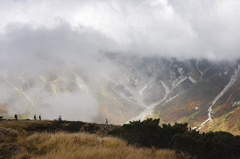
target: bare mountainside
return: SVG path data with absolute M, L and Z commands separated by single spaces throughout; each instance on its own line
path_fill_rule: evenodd
M 92 69 L 79 65 L 73 65 L 64 69 L 49 68 L 45 71 L 27 72 L 17 72 L 9 69 L 0 75 L 0 84 L 2 97 L 0 101 L 1 109 L 1 114 L 6 118 L 12 117 L 17 112 L 21 118 L 32 118 L 34 114 L 41 114 L 43 118 L 50 119 L 55 119 L 61 114 L 65 119 L 98 122 L 104 122 L 106 117 L 113 124 L 121 124 L 133 120 L 144 120 L 146 116 L 156 118 L 161 118 L 161 122 L 169 123 L 180 122 L 188 122 L 190 126 L 201 131 L 228 131 L 234 134 L 238 134 L 239 130 L 240 98 L 239 94 L 240 84 L 239 76 L 240 76 L 239 60 L 227 61 L 212 61 L 204 59 L 178 60 L 174 58 L 169 59 L 158 57 L 151 57 L 129 56 L 115 53 L 105 53 L 95 59 Z

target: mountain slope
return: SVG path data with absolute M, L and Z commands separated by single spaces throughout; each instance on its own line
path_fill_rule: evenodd
M 91 68 L 78 64 L 73 64 L 72 68 L 47 70 L 45 71 L 32 73 L 26 72 L 18 72 L 11 70 L 6 70 L 0 77 L 0 84 L 2 97 L 0 101 L 0 112 L 6 118 L 12 117 L 16 112 L 20 118 L 32 118 L 34 114 L 40 114 L 47 119 L 54 119 L 61 115 L 68 120 L 80 120 L 85 121 L 104 122 L 107 117 L 109 122 L 115 124 L 121 124 L 133 120 L 143 120 L 147 117 L 161 118 L 162 123 L 189 122 L 190 126 L 202 131 L 212 131 L 224 130 L 235 134 L 239 134 L 239 117 L 240 99 L 239 95 L 240 83 L 239 75 L 240 65 L 240 60 L 226 61 L 212 61 L 205 59 L 201 59 L 179 60 L 175 58 L 168 59 L 159 57 L 143 57 L 132 55 L 131 56 L 117 53 L 103 53 L 93 61 Z

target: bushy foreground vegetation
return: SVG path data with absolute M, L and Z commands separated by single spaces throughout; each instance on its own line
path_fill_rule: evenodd
M 168 159 L 177 158 L 222 159 L 236 159 L 240 157 L 240 136 L 235 136 L 226 132 L 218 132 L 200 133 L 197 131 L 188 131 L 188 123 L 175 123 L 174 125 L 166 124 L 159 126 L 160 119 L 148 119 L 144 121 L 134 121 L 124 125 L 116 129 L 109 129 L 104 136 L 108 135 L 108 137 L 101 137 L 96 133 L 94 134 L 95 127 L 99 127 L 99 131 L 103 127 L 108 128 L 104 125 L 94 124 L 88 124 L 86 131 L 79 133 L 80 129 L 85 131 L 86 123 L 80 122 L 71 122 L 67 121 L 61 122 L 52 121 L 32 122 L 20 122 L 0 123 L 0 127 L 6 127 L 1 129 L 4 134 L 0 134 L 0 158 L 17 158 L 21 159 L 36 158 L 34 159 L 43 158 L 161 158 Z
M 129 145 L 127 141 L 119 138 L 113 137 L 100 137 L 95 134 L 75 132 L 80 129 L 84 122 L 75 122 L 65 121 L 61 122 L 49 121 L 32 121 L 30 122 L 8 122 L 0 123 L 0 127 L 6 127 L 9 132 L 12 131 L 12 133 L 5 132 L 5 136 L 0 137 L 0 158 L 7 159 L 7 158 L 26 159 L 32 159 L 30 158 L 39 159 L 43 158 L 60 159 L 67 159 L 90 158 L 104 158 L 135 159 L 151 158 L 156 159 L 180 159 L 180 156 L 176 154 L 174 150 L 164 149 L 159 150 L 153 147 L 148 148 L 146 147 L 139 147 L 139 145 Z M 17 133 L 14 129 L 19 131 Z M 184 158 L 188 158 L 187 156 Z
M 14 140 L 15 139 L 11 139 L 8 144 L 4 143 L 6 145 L 1 144 L 1 149 L 3 150 L 8 148 L 8 153 L 1 152 L 1 158 L 32 159 L 30 158 L 39 159 L 69 159 L 92 158 L 105 158 L 134 159 L 142 159 L 146 158 L 157 159 L 179 159 L 179 157 L 174 151 L 165 149 L 161 150 L 157 150 L 154 148 L 140 148 L 136 146 L 127 146 L 127 142 L 123 140 L 116 138 L 110 137 L 106 137 L 102 138 L 92 134 L 80 133 L 66 133 L 62 132 L 58 133 L 35 133 L 31 135 L 25 135 L 23 134 Z M 11 143 L 11 147 L 9 146 Z M 11 149 L 15 151 L 11 151 Z
M 236 159 L 240 157 L 240 136 L 235 136 L 229 133 L 225 132 L 215 132 L 203 133 L 201 134 L 197 131 L 188 131 L 188 124 L 186 123 L 183 124 L 175 123 L 175 125 L 165 124 L 159 126 L 160 119 L 148 119 L 142 122 L 138 121 L 129 122 L 131 124 L 125 124 L 117 131 L 119 136 L 128 141 L 128 144 L 137 144 L 144 147 L 166 148 L 175 150 L 179 155 L 184 156 L 185 153 L 191 156 L 191 158 L 209 159 L 227 159 L 236 158 Z
M 78 132 L 79 130 L 85 123 L 80 121 L 53 121 L 45 120 L 43 121 L 29 121 L 23 122 L 25 121 L 11 122 L 0 122 L 0 127 L 12 128 L 13 129 L 18 131 L 19 132 L 27 131 L 30 132 L 54 132 L 59 131 L 74 132 Z

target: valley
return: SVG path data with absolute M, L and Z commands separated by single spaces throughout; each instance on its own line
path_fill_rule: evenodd
M 107 63 L 107 67 L 112 67 L 114 71 L 110 71 L 106 76 L 100 76 L 96 74 L 92 74 L 86 70 L 76 69 L 47 72 L 43 72 L 31 75 L 8 71 L 0 77 L 0 85 L 6 90 L 11 90 L 10 96 L 0 103 L 1 112 L 5 118 L 13 116 L 17 112 L 20 117 L 31 119 L 34 114 L 40 114 L 51 120 L 55 119 L 60 115 L 70 120 L 76 120 L 98 122 L 104 122 L 106 117 L 113 124 L 120 124 L 127 123 L 134 120 L 143 120 L 149 117 L 161 119 L 161 123 L 187 122 L 194 129 L 205 131 L 224 130 L 235 134 L 239 134 L 239 117 L 234 114 L 239 112 L 239 105 L 229 107 L 225 108 L 230 103 L 234 103 L 240 100 L 235 94 L 240 87 L 235 85 L 239 82 L 239 61 L 212 61 L 204 59 L 198 60 L 193 59 L 189 60 L 181 61 L 175 58 L 167 59 L 159 57 L 150 58 L 137 56 L 129 57 L 119 54 L 103 54 L 101 64 Z M 232 100 L 228 99 L 234 96 Z M 224 106 L 224 112 L 221 112 Z M 234 126 L 228 126 L 230 123 Z

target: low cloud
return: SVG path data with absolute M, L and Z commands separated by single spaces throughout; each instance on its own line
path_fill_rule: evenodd
M 157 55 L 169 57 L 190 58 L 210 58 L 212 59 L 235 58 L 239 56 L 240 46 L 237 44 L 240 39 L 239 22 L 240 12 L 239 10 L 240 2 L 236 0 L 230 1 L 225 0 L 215 1 L 175 1 L 171 0 L 157 1 L 158 0 L 150 1 L 145 0 L 139 1 L 132 0 L 128 1 L 119 1 L 115 0 L 103 1 L 79 1 L 75 0 L 65 1 L 51 1 L 45 0 L 38 2 L 30 0 L 18 1 L 13 1 L 1 0 L 0 17 L 0 26 L 1 37 L 0 46 L 5 49 L 1 51 L 3 55 L 1 59 L 9 62 L 15 58 L 23 57 L 30 61 L 37 57 L 48 60 L 63 58 L 64 60 L 68 59 L 85 58 L 85 56 L 102 51 L 107 51 L 137 54 L 145 56 L 152 55 Z
M 60 114 L 64 120 L 83 121 L 89 122 L 93 120 L 93 118 L 97 116 L 98 112 L 99 105 L 97 101 L 95 99 L 80 92 L 76 93 L 76 91 L 74 94 L 66 93 L 59 94 L 58 97 L 54 97 L 51 102 L 51 104 L 47 103 L 38 105 L 38 114 L 41 114 L 42 118 L 47 119 L 57 119 Z
M 24 80 L 19 79 L 11 83 L 18 83 L 18 89 L 29 77 L 42 75 L 53 72 L 59 76 L 62 76 L 62 81 L 66 80 L 62 72 L 70 72 L 77 68 L 81 68 L 80 72 L 84 72 L 84 76 L 88 77 L 88 82 L 92 87 L 98 81 L 105 82 L 113 72 L 117 72 L 117 68 L 101 56 L 105 53 L 115 53 L 129 55 L 150 56 L 175 57 L 179 59 L 204 58 L 215 60 L 239 58 L 240 47 L 239 43 L 240 39 L 240 32 L 239 28 L 240 22 L 240 2 L 237 0 L 218 0 L 206 1 L 202 0 L 180 1 L 172 0 L 154 1 L 144 0 L 139 1 L 135 0 L 122 1 L 120 0 L 91 0 L 87 1 L 83 0 L 43 0 L 39 1 L 29 0 L 1 0 L 0 5 L 0 55 L 1 90 L 7 90 L 1 103 L 7 102 L 15 95 L 13 86 L 7 84 L 5 80 L 11 75 L 4 76 L 4 72 L 16 72 L 19 76 L 27 78 Z M 49 107 L 49 102 L 43 103 L 39 109 L 40 113 L 47 118 L 53 118 L 44 113 L 49 111 L 56 116 L 61 115 L 65 118 L 71 118 L 75 120 L 89 119 L 83 112 L 91 112 L 89 117 L 96 115 L 96 111 L 90 111 L 97 108 L 98 104 L 91 95 L 83 95 L 79 92 L 74 95 L 65 93 L 60 94 L 62 102 L 53 104 Z M 77 113 L 72 116 L 68 112 L 70 109 Z M 29 90 L 28 94 L 32 95 L 34 91 Z M 28 110 L 21 108 L 20 113 Z M 21 101 L 22 105 L 30 101 Z M 13 110 L 19 106 L 14 104 Z M 47 90 L 44 95 L 49 96 Z M 82 107 L 83 103 L 87 107 Z

